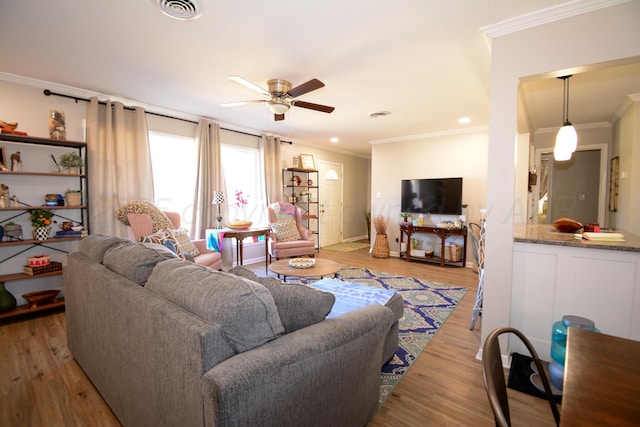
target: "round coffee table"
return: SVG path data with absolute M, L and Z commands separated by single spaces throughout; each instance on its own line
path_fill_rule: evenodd
M 288 276 L 297 277 L 318 277 L 322 278 L 325 276 L 334 275 L 339 271 L 342 265 L 334 261 L 320 258 L 315 258 L 315 265 L 310 268 L 294 268 L 289 266 L 289 259 L 280 260 L 271 263 L 269 269 L 278 275 L 278 279 L 282 276 L 285 283 Z

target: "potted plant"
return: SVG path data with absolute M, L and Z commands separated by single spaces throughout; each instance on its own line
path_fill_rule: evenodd
M 34 228 L 33 233 L 33 238 L 36 240 L 46 240 L 48 237 L 51 230 L 50 228 L 51 222 L 52 224 L 53 211 L 45 209 L 29 209 L 29 215 L 31 223 Z
M 61 155 L 60 158 L 59 165 L 67 169 L 69 173 L 78 174 L 80 169 L 84 166 L 84 161 L 78 153 L 74 152 L 69 152 Z
M 77 189 L 67 189 L 65 193 L 65 197 L 67 206 L 81 206 L 82 204 L 82 191 Z
M 401 212 L 399 215 L 403 218 L 404 222 L 407 222 L 408 219 L 411 215 L 411 213 L 407 212 Z

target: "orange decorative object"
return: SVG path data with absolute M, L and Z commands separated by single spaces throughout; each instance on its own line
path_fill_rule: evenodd
M 28 265 L 32 267 L 37 266 L 42 266 L 47 265 L 50 263 L 50 259 L 49 255 L 45 254 L 41 254 L 43 255 L 38 255 L 32 256 L 28 258 Z

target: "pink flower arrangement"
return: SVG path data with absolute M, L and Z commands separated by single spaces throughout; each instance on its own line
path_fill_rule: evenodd
M 248 196 L 243 194 L 242 190 L 236 190 L 235 195 L 235 205 L 240 208 L 242 208 L 248 204 Z

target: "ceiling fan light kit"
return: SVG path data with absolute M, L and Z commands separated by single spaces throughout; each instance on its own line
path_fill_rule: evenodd
M 577 133 L 568 118 L 569 90 L 569 83 L 568 81 L 571 75 L 557 77 L 563 80 L 564 85 L 563 102 L 563 125 L 560 129 L 556 137 L 556 141 L 554 149 L 554 159 L 557 161 L 565 161 L 570 160 L 572 154 L 577 148 Z
M 324 87 L 324 83 L 316 79 L 312 79 L 300 85 L 293 88 L 289 81 L 281 79 L 271 79 L 267 81 L 267 90 L 239 76 L 234 75 L 228 77 L 232 80 L 254 91 L 271 98 L 269 99 L 227 103 L 221 105 L 228 107 L 253 103 L 267 103 L 269 109 L 274 115 L 274 121 L 284 120 L 284 114 L 289 111 L 290 107 L 294 106 L 327 113 L 334 112 L 334 107 L 295 100 L 296 96 L 297 97 L 318 89 Z

